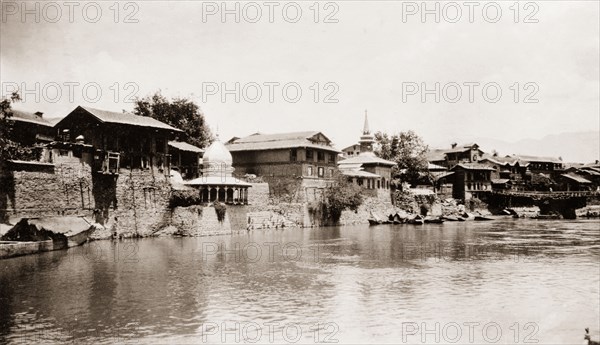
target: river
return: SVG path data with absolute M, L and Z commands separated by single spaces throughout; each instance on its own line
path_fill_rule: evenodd
M 502 343 L 582 344 L 585 327 L 589 327 L 593 338 L 600 339 L 600 223 L 596 220 L 555 221 L 505 219 L 487 222 L 448 222 L 442 225 L 351 226 L 307 229 L 261 230 L 235 235 L 198 238 L 154 238 L 114 242 L 98 241 L 65 251 L 0 260 L 0 343 L 21 344 L 44 343 L 108 344 L 119 343 L 146 344 L 181 344 L 255 342 L 262 343 L 392 343 L 396 344 L 449 343 L 481 344 Z

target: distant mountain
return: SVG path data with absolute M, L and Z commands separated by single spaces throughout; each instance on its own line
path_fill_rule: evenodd
M 463 142 L 474 142 L 478 144 L 484 152 L 491 153 L 494 149 L 502 156 L 506 155 L 517 154 L 543 156 L 562 157 L 563 161 L 567 163 L 575 162 L 588 163 L 600 159 L 600 131 L 587 131 L 585 132 L 577 132 L 554 134 L 548 135 L 540 139 L 525 139 L 515 142 L 508 142 L 496 139 L 488 138 L 476 138 L 465 140 Z

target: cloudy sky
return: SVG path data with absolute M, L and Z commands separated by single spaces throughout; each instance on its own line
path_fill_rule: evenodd
M 43 112 L 49 117 L 61 117 L 80 104 L 108 110 L 133 110 L 128 95 L 144 96 L 159 89 L 167 96 L 189 97 L 201 105 L 211 126 L 224 138 L 251 134 L 320 129 L 341 148 L 357 140 L 367 108 L 372 129 L 388 131 L 415 130 L 433 147 L 475 137 L 514 141 L 565 132 L 599 130 L 599 1 L 540 1 L 515 5 L 511 2 L 476 3 L 471 17 L 466 3 L 428 2 L 429 11 L 439 6 L 439 24 L 433 13 L 422 18 L 421 2 L 365 1 L 254 3 L 229 1 L 223 9 L 220 2 L 177 1 L 81 3 L 71 8 L 58 1 L 52 5 L 41 2 L 36 23 L 35 2 L 2 3 L 0 76 L 3 94 L 15 86 L 30 90 L 18 109 Z M 423 88 L 432 90 L 423 103 Z M 239 6 L 239 24 L 235 17 L 235 6 Z M 438 82 L 439 101 L 434 100 Z M 503 93 L 497 101 L 497 89 Z M 303 95 L 296 101 L 298 89 Z M 98 85 L 102 95 L 95 95 Z

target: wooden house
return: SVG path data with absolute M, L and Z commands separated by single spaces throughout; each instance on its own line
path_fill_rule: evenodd
M 322 133 L 317 131 L 285 133 L 273 134 L 261 134 L 257 133 L 243 138 L 234 138 L 227 142 L 226 146 L 233 156 L 233 165 L 236 175 L 241 176 L 251 174 L 263 177 L 267 181 L 271 179 L 294 178 L 318 180 L 331 179 L 334 175 L 339 151 L 332 146 L 331 140 Z
M 475 142 L 461 145 L 452 144 L 450 149 L 437 149 L 431 150 L 428 154 L 428 161 L 433 164 L 447 167 L 449 169 L 460 163 L 473 163 L 479 161 L 482 157 L 484 153 Z
M 12 115 L 8 118 L 11 122 L 12 130 L 10 139 L 26 146 L 30 147 L 40 143 L 52 142 L 53 138 L 53 125 L 43 117 L 43 113 L 39 112 L 31 113 L 19 110 L 12 109 L 11 111 Z
M 152 118 L 126 113 L 114 112 L 79 106 L 54 126 L 59 141 L 66 142 L 74 142 L 79 138 L 83 138 L 85 144 L 90 145 L 94 148 L 94 172 L 117 174 L 120 168 L 141 169 L 157 168 L 161 172 L 168 174 L 170 167 L 170 156 L 168 152 L 168 142 L 176 137 L 182 131 Z
M 204 152 L 204 150 L 188 143 L 179 141 L 168 141 L 169 153 L 171 156 L 171 167 L 179 172 L 184 179 L 192 179 L 200 176 L 202 167 L 202 159 Z
M 492 174 L 495 170 L 487 165 L 475 163 L 461 163 L 456 165 L 451 169 L 454 173 L 453 197 L 457 199 L 467 200 L 473 198 L 481 198 L 481 194 L 492 191 Z

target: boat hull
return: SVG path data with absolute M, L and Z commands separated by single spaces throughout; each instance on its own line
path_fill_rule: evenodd
M 91 231 L 91 229 L 57 240 L 50 240 L 30 242 L 12 241 L 0 241 L 0 259 L 33 254 L 51 251 L 62 250 L 81 245 L 86 242 Z

